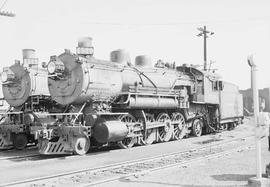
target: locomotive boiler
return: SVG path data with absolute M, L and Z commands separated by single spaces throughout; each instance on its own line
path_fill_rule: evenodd
M 47 66 L 49 75 L 48 85 L 51 96 L 54 101 L 66 107 L 65 113 L 59 114 L 56 128 L 51 128 L 40 132 L 39 147 L 40 154 L 65 154 L 69 153 L 84 154 L 88 151 L 90 147 L 117 144 L 122 148 L 131 148 L 134 144 L 147 145 L 156 142 L 162 142 L 174 139 L 181 139 L 191 132 L 196 136 L 200 136 L 203 131 L 208 132 L 216 131 L 227 128 L 227 124 L 235 124 L 242 120 L 241 108 L 241 97 L 236 86 L 221 81 L 219 76 L 210 72 L 203 72 L 192 66 L 186 65 L 177 67 L 173 64 L 164 63 L 160 61 L 153 67 L 150 58 L 144 55 L 135 57 L 135 65 L 131 64 L 128 53 L 122 49 L 111 52 L 111 61 L 99 60 L 93 57 L 92 38 L 85 38 L 79 42 L 76 55 L 67 50 L 59 56 L 51 56 L 50 61 Z M 222 101 L 224 106 L 220 106 L 222 98 L 226 98 L 226 102 Z M 233 110 L 225 113 L 224 108 Z M 232 89 L 229 93 L 226 89 Z
M 14 64 L 8 67 L 3 68 L 3 72 L 1 74 L 2 90 L 5 101 L 10 105 L 9 109 L 4 114 L 0 123 L 0 149 L 4 149 L 14 147 L 17 149 L 24 149 L 28 143 L 37 143 L 37 131 L 41 125 L 39 114 L 42 113 L 47 112 L 52 105 L 52 101 L 50 98 L 49 91 L 47 85 L 47 70 L 39 64 L 37 58 L 35 58 L 35 50 L 31 49 L 23 49 L 23 62 L 16 60 Z M 46 120 L 43 120 L 43 124 L 46 124 Z

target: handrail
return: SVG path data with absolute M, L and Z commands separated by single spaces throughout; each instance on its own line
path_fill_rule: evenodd
M 82 111 L 86 105 L 88 103 L 86 102 L 85 102 L 78 113 L 82 113 Z M 79 116 L 77 113 L 75 117 L 72 121 L 72 123 L 75 123 L 76 119 L 77 120 Z
M 140 75 L 143 75 L 156 89 L 157 87 L 149 77 L 145 75 L 142 71 L 139 70 L 135 67 L 131 67 L 135 70 L 136 70 L 140 77 Z

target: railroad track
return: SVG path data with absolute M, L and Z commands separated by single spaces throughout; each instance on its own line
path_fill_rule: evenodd
M 26 159 L 38 157 L 40 154 L 30 154 L 28 155 L 22 155 L 10 156 L 0 157 L 0 161 L 7 160 L 14 160 L 14 161 Z
M 89 186 L 104 183 L 122 178 L 128 177 L 134 175 L 140 175 L 140 174 L 175 166 L 201 161 L 212 158 L 223 156 L 234 152 L 252 147 L 253 141 L 247 145 L 246 142 L 249 139 L 253 138 L 253 135 L 244 136 L 213 144 L 201 146 L 200 148 L 183 151 L 179 151 L 167 154 L 158 155 L 158 156 L 151 157 L 123 162 L 99 167 L 93 168 L 88 168 L 80 170 L 69 172 L 65 172 L 54 175 L 50 175 L 42 177 L 18 181 L 2 184 L 0 186 L 11 186 L 15 185 L 26 186 L 53 186 L 69 184 L 74 184 L 74 186 Z
M 35 146 L 30 146 L 32 147 L 28 147 L 27 150 L 23 151 L 13 150 L 15 149 L 5 150 L 0 150 L 0 162 L 3 161 L 7 160 L 14 161 L 34 160 L 46 160 L 62 157 L 75 157 L 78 155 L 68 155 L 70 154 L 64 155 L 40 155 L 37 150 L 35 153 L 33 153 L 29 154 L 28 151 L 37 149 L 37 147 Z M 108 150 L 112 150 L 117 149 L 114 147 L 107 147 L 99 149 L 94 149 L 89 153 L 88 154 L 105 151 Z M 210 142 L 208 142 L 202 141 L 201 144 L 206 144 Z M 15 154 L 9 156 L 8 154 Z M 213 141 L 215 141 L 214 138 Z M 233 141 L 233 140 L 234 139 L 230 140 Z M 218 141 L 217 139 L 216 141 Z M 1 154 L 2 152 L 2 156 Z M 5 153 L 7 154 L 4 154 Z
M 13 150 L 16 155 L 12 156 L 10 156 L 2 155 L 2 158 L 0 154 L 0 162 L 3 161 L 7 160 L 16 161 L 33 160 L 43 160 L 56 159 L 61 157 L 65 158 L 66 157 L 81 157 L 78 155 L 73 155 L 69 154 L 63 155 L 42 155 L 37 152 L 39 151 L 37 151 L 34 153 L 30 154 L 26 154 L 26 152 L 23 152 L 23 155 L 17 155 L 21 153 L 18 151 L 16 152 Z M 109 149 L 112 150 L 116 148 L 104 147 L 106 148 L 100 149 L 93 149 L 91 153 L 89 153 L 89 156 L 92 153 L 95 153 L 105 151 Z
M 13 160 L 27 158 L 35 157 L 39 155 L 37 151 L 37 147 L 35 146 L 31 146 L 29 147 L 25 150 L 18 150 L 14 149 L 4 150 L 0 150 L 0 161 L 7 160 Z M 28 153 L 30 152 L 35 152 L 33 153 Z

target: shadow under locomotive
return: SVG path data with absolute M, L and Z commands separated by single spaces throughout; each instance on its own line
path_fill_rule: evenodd
M 38 154 L 38 150 L 36 149 L 35 148 L 32 152 L 32 154 L 25 154 L 30 152 L 28 151 L 30 150 L 24 150 L 26 151 L 21 150 L 17 150 L 12 153 L 4 152 L 5 153 L 1 155 L 1 160 L 8 160 L 14 162 L 36 161 L 46 160 L 55 159 L 63 160 L 66 159 L 67 155 L 68 157 L 72 156 L 69 154 L 64 154 L 58 155 L 60 154 L 52 155 L 44 155 Z M 117 146 L 107 146 L 105 147 L 99 147 L 93 148 L 92 147 L 91 152 L 88 152 L 88 156 L 95 155 L 104 154 L 104 153 L 119 149 L 119 147 Z M 78 155 L 72 155 L 76 157 Z M 16 154 L 13 153 L 16 152 Z

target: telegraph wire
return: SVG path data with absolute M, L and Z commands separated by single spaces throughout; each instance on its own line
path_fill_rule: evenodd
M 204 21 L 200 21 L 180 22 L 156 23 L 133 23 L 115 22 L 80 22 L 81 24 L 98 25 L 102 25 L 121 26 L 175 26 L 189 24 L 223 24 L 230 23 L 249 22 L 266 21 L 270 21 L 270 17 L 258 17 L 256 18 L 237 19 L 227 20 L 218 20 L 208 21 L 210 20 Z

